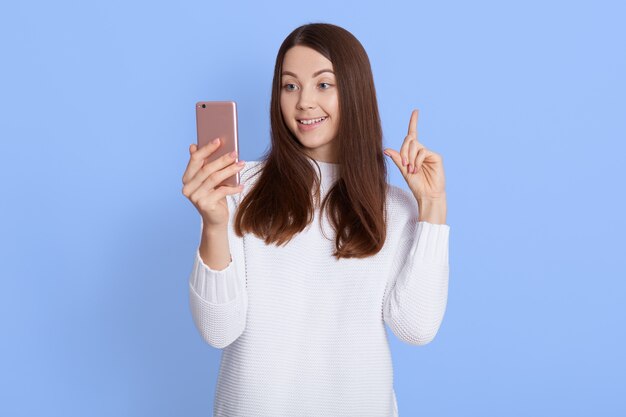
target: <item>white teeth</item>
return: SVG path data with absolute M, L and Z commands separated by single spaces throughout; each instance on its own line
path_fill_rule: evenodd
M 323 117 L 321 118 L 310 120 L 299 120 L 299 123 L 309 125 L 309 124 L 313 124 L 321 121 L 325 119 L 327 117 Z

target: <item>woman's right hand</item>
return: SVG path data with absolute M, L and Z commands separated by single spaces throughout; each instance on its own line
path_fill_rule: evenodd
M 223 180 L 234 175 L 245 166 L 245 160 L 235 163 L 236 157 L 226 154 L 212 162 L 205 164 L 205 159 L 219 148 L 222 141 L 218 140 L 216 144 L 212 142 L 199 149 L 196 144 L 189 145 L 190 159 L 182 179 L 183 183 L 182 193 L 192 202 L 202 217 L 204 228 L 224 228 L 228 226 L 229 212 L 226 200 L 226 195 L 240 193 L 243 189 L 243 185 L 235 186 L 220 186 L 216 188 Z

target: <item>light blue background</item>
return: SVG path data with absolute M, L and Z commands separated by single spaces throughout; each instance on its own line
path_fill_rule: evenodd
M 0 416 L 211 416 L 220 352 L 204 343 L 194 327 L 188 305 L 187 282 L 199 236 L 199 214 L 181 192 L 189 145 L 195 141 L 194 103 L 199 100 L 235 100 L 238 104 L 242 160 L 257 160 L 269 144 L 269 96 L 275 56 L 282 40 L 298 25 L 318 21 L 335 23 L 351 31 L 367 49 L 374 72 L 386 146 L 398 150 L 406 132 L 412 108 L 420 108 L 419 140 L 444 157 L 450 227 L 450 289 L 447 313 L 435 342 L 419 348 L 391 339 L 400 416 L 626 416 L 625 326 L 624 163 L 626 132 L 626 8 L 617 1 L 432 2 L 209 2 L 30 2 L 5 3 L 0 14 L 1 70 L 0 114 L 2 203 L 0 321 L 1 327 Z M 389 159 L 390 182 L 409 189 Z

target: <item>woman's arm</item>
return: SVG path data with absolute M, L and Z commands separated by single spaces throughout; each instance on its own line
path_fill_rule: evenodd
M 201 242 L 196 251 L 193 267 L 189 279 L 189 291 L 190 307 L 194 323 L 204 340 L 210 345 L 219 349 L 224 348 L 237 339 L 243 332 L 245 328 L 247 309 L 247 295 L 245 281 L 245 257 L 242 238 L 235 235 L 232 226 L 236 205 L 232 196 L 226 196 L 229 207 L 229 222 L 228 229 L 224 232 L 206 230 L 202 227 Z
M 407 237 L 402 239 L 393 263 L 383 304 L 383 319 L 398 338 L 407 343 L 415 345 L 425 345 L 433 340 L 440 327 L 447 305 L 449 270 L 448 258 L 450 226 L 445 224 L 433 224 L 425 221 L 421 221 L 407 226 L 406 231 Z
M 232 260 L 229 247 L 228 232 L 227 228 L 215 230 L 210 229 L 202 225 L 201 242 L 199 248 L 199 253 L 203 262 L 212 269 L 217 270 L 222 270 L 226 268 Z

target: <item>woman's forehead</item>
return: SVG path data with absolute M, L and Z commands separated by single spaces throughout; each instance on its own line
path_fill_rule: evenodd
M 324 73 L 327 75 L 333 74 L 333 69 L 332 62 L 318 52 L 311 48 L 298 45 L 289 49 L 285 55 L 282 65 L 282 71 L 281 75 L 290 75 L 296 77 L 314 77 Z

